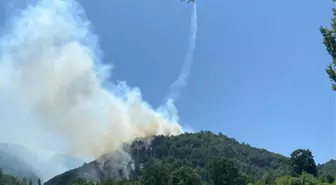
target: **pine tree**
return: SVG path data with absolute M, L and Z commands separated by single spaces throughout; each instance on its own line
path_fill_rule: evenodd
M 334 8 L 332 9 L 333 13 L 333 17 L 331 20 L 331 28 L 323 27 L 321 26 L 320 30 L 323 36 L 323 44 L 325 45 L 326 49 L 331 56 L 332 58 L 332 63 L 327 66 L 326 71 L 329 76 L 330 81 L 331 81 L 332 88 L 335 92 L 336 90 L 336 34 L 336 9 Z M 332 0 L 335 2 L 336 2 L 336 0 Z
M 26 185 L 27 185 L 27 178 L 25 177 L 23 177 L 23 184 Z

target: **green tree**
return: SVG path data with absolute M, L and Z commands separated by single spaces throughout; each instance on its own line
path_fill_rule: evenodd
M 29 185 L 32 185 L 32 179 L 30 177 L 29 181 Z
M 207 167 L 208 173 L 208 177 L 210 178 L 214 185 L 239 185 L 244 184 L 243 179 L 237 167 L 234 162 L 223 157 L 216 157 L 208 161 Z
M 38 185 L 41 185 L 41 181 L 39 177 L 38 181 Z
M 177 168 L 171 173 L 170 178 L 169 185 L 202 185 L 201 179 L 200 177 L 192 168 L 182 166 L 184 167 Z
M 86 180 L 82 179 L 78 179 L 74 181 L 71 185 L 96 185 L 92 182 L 90 182 Z
M 141 183 L 143 185 L 168 185 L 169 178 L 169 174 L 167 165 L 162 162 L 163 161 L 157 160 L 152 160 L 150 163 L 145 166 L 142 172 Z
M 330 175 L 326 175 L 325 179 L 326 178 L 328 182 L 328 183 L 332 183 L 335 182 L 335 177 L 334 177 Z
M 278 185 L 290 185 L 290 178 L 292 177 L 288 176 L 281 176 L 283 177 L 279 177 L 275 179 L 275 184 Z
M 262 176 L 262 182 L 267 185 L 274 184 L 274 181 L 275 179 L 272 173 L 268 172 L 264 172 L 266 173 Z
M 26 185 L 27 185 L 27 178 L 25 177 L 23 177 L 23 184 Z
M 323 39 L 323 44 L 325 45 L 327 52 L 331 55 L 332 59 L 332 63 L 327 66 L 326 71 L 328 73 L 330 81 L 331 81 L 332 87 L 333 90 L 336 91 L 336 39 L 335 35 L 336 31 L 336 9 L 334 8 L 332 9 L 333 13 L 333 17 L 331 20 L 331 25 L 330 29 L 326 27 L 320 27 L 320 32 L 322 33 Z M 336 2 L 335 0 L 332 1 Z
M 302 185 L 300 179 L 296 177 L 291 177 L 289 180 L 289 185 Z
M 318 179 L 315 179 L 313 175 L 309 174 L 308 174 L 304 172 L 305 173 L 302 173 L 300 177 L 299 176 L 302 185 L 315 185 L 322 184 L 316 180 Z
M 309 174 L 311 174 L 315 176 L 317 175 L 317 168 L 314 159 L 310 150 L 308 149 L 298 149 L 294 151 L 293 151 L 290 156 L 290 164 L 291 174 L 294 176 L 298 176 L 305 172 Z

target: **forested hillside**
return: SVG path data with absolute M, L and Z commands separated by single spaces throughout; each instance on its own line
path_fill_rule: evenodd
M 37 169 L 33 168 L 35 167 L 30 164 L 24 159 L 28 159 L 31 161 L 38 162 L 37 157 L 36 157 L 25 148 L 19 145 L 10 144 L 4 143 L 0 143 L 0 169 L 2 169 L 3 173 L 11 175 L 21 179 L 24 177 L 28 177 L 32 178 L 33 182 L 37 182 L 38 178 L 40 175 Z
M 7 174 L 4 174 L 1 170 L 0 172 L 0 185 L 23 185 L 23 182 L 15 177 Z
M 335 176 L 336 174 L 336 160 L 332 159 L 334 160 L 331 160 L 327 162 L 324 164 L 318 166 L 318 169 L 320 173 L 320 175 L 326 175 Z
M 5 173 L 0 169 L 0 185 L 40 185 L 42 184 L 40 179 L 38 179 L 35 183 L 30 176 L 28 179 L 25 175 L 23 178 L 18 178 L 17 176 L 13 176 Z
M 123 181 L 123 176 L 119 173 L 122 169 L 117 167 L 121 163 L 115 155 L 113 159 L 114 168 L 107 166 L 98 169 L 98 163 L 94 161 L 79 168 L 60 175 L 47 182 L 46 185 L 62 185 L 72 183 L 79 179 L 84 179 L 97 182 L 115 183 L 107 180 L 122 180 L 119 182 L 135 184 L 134 183 L 149 185 L 153 183 L 159 185 L 169 183 L 176 184 L 180 181 L 186 181 L 194 185 L 199 182 L 218 185 L 225 184 L 224 181 L 230 184 L 245 184 L 249 183 L 258 184 L 274 184 L 278 181 L 293 181 L 308 178 L 321 182 L 333 182 L 334 177 L 320 176 L 312 177 L 318 174 L 304 174 L 315 169 L 308 166 L 316 166 L 309 150 L 298 150 L 293 152 L 293 156 L 287 157 L 261 149 L 252 147 L 247 144 L 237 142 L 235 139 L 219 134 L 219 135 L 209 132 L 202 132 L 198 133 L 188 133 L 177 136 L 156 136 L 149 142 L 146 140 L 138 140 L 133 142 L 128 148 L 130 151 L 135 164 L 130 176 L 130 181 Z M 309 162 L 300 166 L 296 166 L 292 164 L 299 164 L 303 159 Z M 86 181 L 81 181 L 76 184 L 82 184 Z M 326 173 L 321 171 L 321 175 Z M 111 164 L 109 161 L 105 164 Z M 215 182 L 217 178 L 218 183 Z
M 133 161 L 133 168 L 128 164 L 123 163 L 125 155 L 119 152 L 106 154 L 102 156 L 97 160 L 57 176 L 48 181 L 45 185 L 87 185 L 98 182 L 107 185 L 119 184 L 158 185 L 199 185 L 203 184 L 224 185 L 243 185 L 247 184 L 270 185 L 317 185 L 333 183 L 335 178 L 335 160 L 331 160 L 324 164 L 320 165 L 315 164 L 312 152 L 309 150 L 300 149 L 296 150 L 288 157 L 262 149 L 256 148 L 244 143 L 239 142 L 222 134 L 216 134 L 206 131 L 198 133 L 187 133 L 176 136 L 155 136 L 152 138 L 144 138 L 136 140 L 131 144 L 126 146 L 124 149 L 130 153 Z M 24 184 L 31 185 L 36 185 L 38 182 L 34 180 L 31 183 L 29 176 L 22 178 L 22 175 L 12 176 L 1 173 L 0 185 L 17 185 Z M 17 169 L 21 169 L 13 162 Z M 128 179 L 125 177 L 128 171 Z M 129 171 L 126 169 L 133 169 Z
M 266 172 L 271 171 L 278 175 L 285 175 L 289 168 L 288 158 L 279 154 L 273 153 L 263 149 L 254 148 L 247 144 L 237 142 L 234 138 L 230 138 L 221 134 L 217 135 L 210 132 L 201 132 L 192 134 L 188 133 L 177 136 L 171 137 L 157 136 L 153 139 L 150 147 L 146 147 L 146 143 L 139 141 L 134 142 L 131 146 L 133 158 L 137 163 L 145 163 L 150 158 L 155 158 L 170 163 L 176 161 L 198 169 L 204 178 L 205 177 L 204 170 L 207 161 L 217 156 L 221 156 L 233 160 L 239 167 L 244 174 L 256 177 L 260 177 Z

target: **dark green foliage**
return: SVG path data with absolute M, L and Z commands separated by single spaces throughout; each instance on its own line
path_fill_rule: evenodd
M 284 156 L 253 147 L 247 144 L 241 144 L 234 139 L 226 137 L 222 134 L 217 135 L 210 132 L 191 133 L 187 133 L 176 136 L 158 136 L 148 139 L 143 139 L 135 141 L 126 148 L 130 152 L 135 164 L 135 169 L 129 179 L 110 178 L 107 182 L 106 179 L 92 180 L 102 185 L 187 185 L 223 185 L 227 184 L 234 185 L 291 185 L 295 184 L 304 185 L 327 185 L 329 181 L 327 177 L 320 176 L 316 177 L 302 172 L 307 172 L 312 174 L 316 173 L 308 168 L 315 165 L 310 150 L 298 150 L 294 151 L 291 160 Z M 84 165 L 78 169 L 71 170 L 74 173 L 66 173 L 56 177 L 50 181 L 48 185 L 64 185 L 71 184 L 76 177 L 72 175 L 81 172 L 85 172 L 93 166 Z M 294 177 L 289 176 L 290 170 L 290 164 L 294 166 L 299 166 L 297 174 L 301 174 Z M 75 182 L 78 185 L 92 185 L 87 181 Z M 323 167 L 325 170 L 331 163 Z
M 154 160 L 145 166 L 145 167 L 142 174 L 141 180 L 141 184 L 146 185 L 152 185 L 154 184 L 159 185 L 168 185 L 169 177 L 169 173 L 167 165 L 165 165 L 162 161 L 156 160 Z
M 289 183 L 287 184 L 292 185 L 302 185 L 300 179 L 296 177 L 292 177 L 289 179 Z
M 24 185 L 27 185 L 27 178 L 25 177 L 24 176 L 22 180 Z
M 223 157 L 216 157 L 208 161 L 207 167 L 208 175 L 208 176 L 213 184 L 214 185 L 243 185 L 244 183 L 242 176 L 239 171 L 235 163 L 234 162 Z
M 192 168 L 183 166 L 178 168 L 177 168 L 171 173 L 169 181 L 169 185 L 202 185 L 202 182 L 200 177 Z
M 223 184 L 227 183 L 240 184 L 244 184 L 245 181 L 250 182 L 254 182 L 261 179 L 267 172 L 272 171 L 272 178 L 289 173 L 289 159 L 281 155 L 266 151 L 267 150 L 254 148 L 247 144 L 241 144 L 234 139 L 223 135 L 224 134 L 217 135 L 210 132 L 191 133 L 187 133 L 176 136 L 166 137 L 168 136 L 155 136 L 148 142 L 145 140 L 138 140 L 133 142 L 130 146 L 130 151 L 135 163 L 135 169 L 132 173 L 132 183 L 139 183 L 147 185 L 155 184 L 159 185 L 161 184 L 168 185 L 177 181 L 186 184 L 190 182 L 206 184 Z M 53 182 L 65 182 L 59 180 L 62 176 L 53 180 Z M 130 183 L 130 181 L 123 180 L 118 183 Z M 109 184 L 117 183 L 110 180 Z M 188 176 L 183 175 L 189 171 Z M 65 177 L 70 180 L 73 177 Z M 58 183 L 49 183 L 53 185 Z
M 328 75 L 332 85 L 332 89 L 336 91 L 336 39 L 335 35 L 336 27 L 336 9 L 334 8 L 332 9 L 333 13 L 333 17 L 331 20 L 331 27 L 329 28 L 325 27 L 321 27 L 320 30 L 322 34 L 323 38 L 323 43 L 325 46 L 327 51 L 330 55 L 332 58 L 332 63 L 331 63 L 327 66 L 326 71 Z
M 22 181 L 21 181 L 18 179 L 10 175 L 9 175 L 2 173 L 2 171 L 0 168 L 0 185 L 23 185 Z
M 311 153 L 309 150 L 297 150 L 293 152 L 290 159 L 281 155 L 266 151 L 267 150 L 254 148 L 247 144 L 242 144 L 231 138 L 226 137 L 222 134 L 217 135 L 210 132 L 202 132 L 193 134 L 188 133 L 177 136 L 168 137 L 164 136 L 155 136 L 148 143 L 147 140 L 139 140 L 132 143 L 129 148 L 132 156 L 135 162 L 135 169 L 132 174 L 131 179 L 124 179 L 117 181 L 109 180 L 98 183 L 95 179 L 93 182 L 86 180 L 75 180 L 77 176 L 72 176 L 72 173 L 65 173 L 66 176 L 60 175 L 53 184 L 58 185 L 62 185 L 71 183 L 74 185 L 148 185 L 154 184 L 161 185 L 224 185 L 228 184 L 233 185 L 253 184 L 258 185 L 324 185 L 334 182 L 335 166 L 335 160 L 332 160 L 325 164 L 318 166 L 319 172 L 316 178 L 304 172 L 316 175 L 316 166 Z M 35 184 L 29 177 L 29 182 L 26 177 L 21 181 L 15 180 L 15 177 L 10 178 L 5 174 L 0 172 L 0 185 L 3 185 L 4 176 L 8 185 L 31 185 Z M 296 177 L 286 176 L 280 176 L 290 173 L 290 168 Z M 39 178 L 36 184 L 41 185 L 41 181 Z M 87 168 L 91 166 L 83 165 L 82 167 Z
M 92 182 L 90 182 L 86 180 L 80 179 L 76 180 L 71 184 L 74 185 L 96 185 Z
M 335 182 L 335 177 L 330 175 L 326 175 L 325 179 L 328 180 L 325 182 L 331 183 Z
M 217 178 L 222 180 L 215 180 L 218 184 L 228 180 L 228 183 L 243 184 L 245 181 L 252 182 L 262 178 L 265 174 L 269 174 L 265 180 L 268 181 L 273 180 L 275 177 L 289 173 L 289 159 L 281 155 L 269 152 L 263 149 L 254 148 L 247 144 L 241 144 L 234 139 L 223 135 L 224 134 L 217 135 L 210 132 L 201 132 L 192 134 L 188 133 L 177 136 L 165 137 L 167 136 L 157 136 L 153 137 L 150 144 L 143 140 L 138 140 L 132 143 L 130 150 L 135 163 L 135 170 L 133 173 L 133 179 L 137 179 L 140 175 L 141 182 L 145 184 L 166 184 L 165 179 L 170 176 L 167 182 L 172 182 L 172 173 L 182 167 L 184 169 L 191 169 L 198 174 L 204 185 L 206 183 L 211 184 L 215 175 L 210 175 L 209 171 L 215 172 L 216 169 L 220 174 L 225 174 Z M 224 162 L 222 168 L 210 168 L 211 164 L 215 164 L 215 161 L 220 162 Z M 144 170 L 140 166 L 145 166 Z M 272 171 L 272 173 L 267 172 Z
M 321 165 L 318 165 L 318 167 L 319 175 L 331 179 L 333 178 L 334 180 L 336 177 L 336 160 L 331 160 L 326 163 Z
M 291 153 L 290 159 L 290 163 L 291 173 L 293 176 L 298 176 L 302 174 L 304 172 L 311 174 L 315 176 L 317 175 L 317 168 L 311 151 L 307 149 L 308 150 L 302 149 L 297 149 Z
M 325 182 L 331 183 L 335 182 L 335 177 L 331 175 L 326 175 L 321 177 L 326 180 Z
M 270 172 L 266 172 L 261 179 L 261 182 L 264 184 L 274 184 L 275 180 L 275 179 L 274 175 Z
M 207 174 L 205 171 L 205 164 L 208 160 L 218 156 L 222 156 L 226 158 L 231 159 L 237 164 L 242 173 L 252 177 L 261 178 L 267 171 L 274 171 L 275 175 L 278 176 L 288 173 L 289 167 L 289 160 L 284 156 L 267 151 L 263 149 L 259 149 L 252 147 L 247 144 L 242 144 L 233 139 L 221 134 L 217 135 L 210 132 L 202 132 L 198 133 L 188 133 L 177 136 L 170 137 L 158 136 L 154 137 L 150 146 L 147 146 L 145 142 L 137 141 L 133 143 L 131 149 L 133 158 L 136 162 L 136 169 L 139 169 L 140 164 L 146 163 L 149 158 L 156 158 L 169 163 L 178 163 L 178 165 L 182 165 L 189 166 L 196 169 L 204 180 Z

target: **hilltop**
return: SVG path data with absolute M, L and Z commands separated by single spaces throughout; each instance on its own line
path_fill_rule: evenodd
M 271 172 L 278 176 L 287 174 L 289 169 L 288 157 L 262 149 L 256 148 L 244 143 L 240 143 L 233 138 L 230 138 L 222 134 L 217 135 L 208 131 L 197 133 L 187 133 L 176 136 L 166 137 L 168 136 L 154 136 L 149 144 L 142 140 L 134 141 L 128 148 L 135 163 L 135 169 L 132 173 L 132 177 L 136 178 L 140 173 L 141 167 L 146 165 L 154 158 L 167 163 L 172 163 L 178 161 L 180 163 L 197 169 L 202 178 L 206 179 L 205 163 L 214 156 L 222 156 L 232 160 L 238 164 L 239 168 L 245 175 L 256 179 L 260 178 L 266 173 Z M 103 181 L 111 179 L 121 179 L 123 176 L 118 173 L 122 169 L 116 167 L 121 165 L 117 155 L 109 155 L 115 157 L 107 159 L 114 161 L 116 168 L 109 167 L 110 162 L 105 163 L 106 166 L 99 166 L 98 162 L 94 161 L 81 167 L 64 173 L 48 181 L 45 185 L 50 185 L 67 184 L 79 178 L 94 181 Z
M 37 182 L 39 176 L 40 177 L 41 176 L 39 170 L 37 169 L 26 160 L 27 159 L 36 163 L 38 162 L 37 158 L 34 154 L 24 147 L 19 145 L 4 143 L 0 143 L 0 168 L 4 174 L 7 174 L 16 177 L 20 179 L 27 177 L 32 178 L 33 182 Z
M 291 157 L 286 156 L 251 146 L 243 142 L 239 142 L 235 139 L 221 134 L 217 134 L 207 131 L 203 131 L 198 133 L 186 133 L 176 136 L 156 136 L 138 139 L 124 146 L 124 152 L 113 152 L 104 154 L 96 160 L 58 175 L 46 182 L 45 185 L 69 185 L 79 180 L 76 185 L 86 184 L 85 181 L 107 183 L 107 185 L 115 184 L 110 180 L 117 181 L 125 181 L 124 179 L 128 177 L 127 183 L 132 184 L 142 184 L 149 185 L 157 181 L 143 182 L 150 175 L 165 177 L 170 179 L 160 179 L 165 182 L 171 181 L 173 177 L 186 178 L 193 180 L 197 179 L 204 184 L 208 184 L 212 182 L 209 166 L 218 163 L 224 163 L 226 172 L 220 174 L 229 174 L 224 178 L 235 179 L 232 183 L 238 185 L 244 185 L 248 183 L 261 185 L 268 184 L 287 185 L 291 181 L 303 181 L 300 185 L 308 179 L 317 185 L 329 182 L 333 182 L 336 175 L 336 160 L 331 160 L 324 164 L 315 166 L 318 171 L 317 178 L 304 174 L 301 176 L 292 176 L 291 161 Z M 8 185 L 15 185 L 22 183 L 23 176 L 27 179 L 32 178 L 34 184 L 36 184 L 38 176 L 37 170 L 23 160 L 23 158 L 35 158 L 34 154 L 29 152 L 25 148 L 18 145 L 2 144 L 0 148 L 3 152 L 0 156 L 0 166 L 3 170 L 2 179 L 6 181 Z M 70 166 L 82 163 L 78 159 L 64 155 L 54 156 L 53 160 Z M 301 150 L 298 154 L 311 155 L 309 150 Z M 305 162 L 308 166 L 315 165 L 314 161 L 310 164 Z M 198 185 L 196 180 L 193 185 Z
M 1 171 L 0 172 L 0 184 L 3 185 L 24 185 L 24 183 L 19 179 L 11 175 L 5 174 Z

